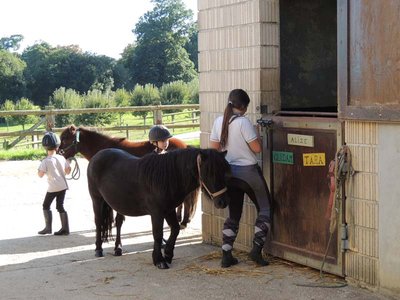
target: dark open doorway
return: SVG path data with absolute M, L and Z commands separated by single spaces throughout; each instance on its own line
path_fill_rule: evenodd
M 281 102 L 281 109 L 294 111 L 337 112 L 337 17 L 336 0 L 280 0 L 280 28 Z

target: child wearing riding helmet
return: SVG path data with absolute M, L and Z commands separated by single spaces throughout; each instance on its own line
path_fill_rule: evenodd
M 229 215 L 225 222 L 223 228 L 222 255 L 221 267 L 228 267 L 237 264 L 238 260 L 232 255 L 233 244 L 236 238 L 238 232 L 240 220 L 243 208 L 244 194 L 247 194 L 254 203 L 258 212 L 255 224 L 255 232 L 253 240 L 253 247 L 249 256 L 257 265 L 264 266 L 270 264 L 262 257 L 262 251 L 271 222 L 270 215 L 270 196 L 268 188 L 260 167 L 257 162 L 256 153 L 260 153 L 262 149 L 259 135 L 250 120 L 244 116 L 250 101 L 248 94 L 243 89 L 235 89 L 230 92 L 227 105 L 223 116 L 218 117 L 214 122 L 210 137 L 210 147 L 221 151 L 227 150 L 226 159 L 231 166 L 232 176 L 227 185 L 230 198 L 229 211 Z
M 160 125 L 155 125 L 150 129 L 149 134 L 149 139 L 150 143 L 157 147 L 153 150 L 158 154 L 165 154 L 169 145 L 169 140 L 172 136 L 166 126 Z
M 47 177 L 48 187 L 43 203 L 43 211 L 45 222 L 45 228 L 37 233 L 43 235 L 52 233 L 52 214 L 50 207 L 54 199 L 56 199 L 56 208 L 60 215 L 62 228 L 53 234 L 56 235 L 68 235 L 69 233 L 68 215 L 64 208 L 64 202 L 66 191 L 68 187 L 65 175 L 71 173 L 71 168 L 68 161 L 62 156 L 56 153 L 57 150 L 60 145 L 60 140 L 56 133 L 51 132 L 47 132 L 42 139 L 42 144 L 47 152 L 47 157 L 41 161 L 38 170 L 38 176 L 42 178 L 46 173 Z

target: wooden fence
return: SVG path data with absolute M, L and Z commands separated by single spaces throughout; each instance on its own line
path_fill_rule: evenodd
M 22 130 L 4 132 L 0 132 L 0 136 L 3 140 L 3 149 L 9 149 L 15 146 L 24 146 L 37 147 L 40 143 L 39 138 L 47 131 L 51 130 L 55 132 L 60 132 L 64 129 L 55 127 L 55 116 L 57 115 L 99 113 L 117 113 L 140 112 L 146 111 L 153 113 L 153 120 L 151 125 L 132 125 L 101 127 L 102 128 L 90 127 L 94 130 L 99 130 L 107 132 L 115 131 L 124 132 L 125 137 L 129 139 L 130 135 L 130 131 L 140 130 L 145 131 L 155 124 L 164 124 L 172 130 L 182 128 L 194 129 L 199 128 L 199 104 L 188 104 L 186 105 L 166 105 L 144 106 L 115 107 L 111 108 L 96 108 L 74 109 L 55 109 L 48 107 L 44 110 L 40 110 L 36 111 L 30 110 L 0 111 L 0 117 L 28 115 L 41 116 L 40 121 L 28 129 Z M 191 117 L 179 121 L 175 121 L 175 115 L 190 113 Z M 167 122 L 163 122 L 166 116 L 170 116 L 173 121 Z M 167 110 L 178 111 L 178 112 L 167 114 L 162 113 Z M 10 142 L 10 138 L 15 140 Z

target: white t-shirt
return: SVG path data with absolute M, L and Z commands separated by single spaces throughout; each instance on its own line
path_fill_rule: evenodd
M 257 139 L 257 133 L 249 119 L 243 116 L 235 118 L 229 125 L 229 131 L 227 144 L 224 150 L 227 150 L 226 160 L 232 165 L 244 166 L 253 165 L 257 164 L 257 158 L 254 152 L 250 148 L 248 144 L 249 143 Z M 210 137 L 210 140 L 216 142 L 220 142 L 221 132 L 222 130 L 223 116 L 219 116 L 214 122 Z
M 42 160 L 38 170 L 46 173 L 48 184 L 48 192 L 56 192 L 68 189 L 68 186 L 65 177 L 65 168 L 70 166 L 69 164 L 63 156 L 56 154 L 52 156 L 48 156 Z

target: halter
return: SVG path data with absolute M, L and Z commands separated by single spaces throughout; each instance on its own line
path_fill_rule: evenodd
M 79 129 L 77 129 L 75 135 L 75 139 L 72 143 L 72 144 L 65 148 L 60 150 L 60 151 L 61 154 L 65 153 L 69 148 L 70 150 L 70 148 L 75 146 L 75 151 L 78 152 L 77 146 L 78 148 L 78 144 L 80 141 L 80 133 Z
M 200 163 L 201 165 L 201 158 L 200 153 L 197 157 L 197 165 L 199 177 L 199 179 L 201 186 L 203 186 L 206 191 L 207 192 L 209 197 L 213 200 L 227 191 L 227 187 L 225 187 L 218 191 L 213 193 L 208 189 L 201 176 Z
M 63 154 L 69 149 L 74 146 L 75 146 L 75 152 L 79 152 L 77 148 L 80 141 L 80 133 L 79 129 L 77 129 L 75 135 L 75 139 L 72 144 L 65 148 L 66 149 L 62 149 L 58 152 L 62 155 Z M 77 160 L 76 161 L 75 157 L 69 157 L 70 160 L 75 162 L 75 166 L 71 173 L 71 177 L 69 178 L 66 179 L 68 180 L 72 180 L 70 179 L 77 180 L 80 178 L 80 169 Z

